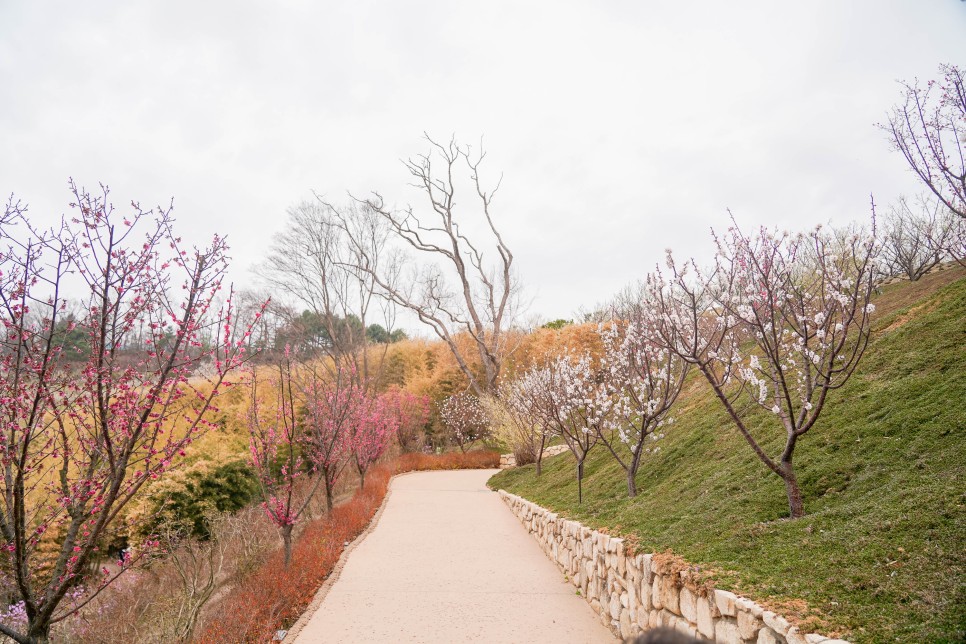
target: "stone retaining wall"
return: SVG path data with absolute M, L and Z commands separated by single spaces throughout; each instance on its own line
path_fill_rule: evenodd
M 543 458 L 548 458 L 569 451 L 569 448 L 565 445 L 557 445 L 546 448 L 543 452 Z M 511 453 L 501 455 L 500 462 L 500 469 L 505 469 L 516 466 L 515 456 Z
M 717 589 L 709 590 L 675 565 L 673 556 L 646 554 L 627 556 L 623 539 L 610 536 L 563 518 L 518 496 L 499 490 L 500 496 L 588 602 L 600 616 L 601 621 L 620 637 L 632 637 L 651 627 L 668 626 L 702 639 L 728 644 L 849 644 L 843 640 L 830 639 L 820 635 L 802 633 L 782 617 L 730 592 Z

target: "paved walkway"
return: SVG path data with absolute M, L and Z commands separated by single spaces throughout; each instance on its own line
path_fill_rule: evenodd
M 577 643 L 612 643 L 616 641 L 541 549 L 495 493 L 485 488 L 485 481 L 497 470 L 465 470 L 408 474 L 394 479 L 389 500 L 376 526 L 349 555 L 345 567 L 295 641 L 299 644 L 377 642 L 385 644 L 394 642 Z

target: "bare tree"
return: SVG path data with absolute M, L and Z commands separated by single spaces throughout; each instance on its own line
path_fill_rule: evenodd
M 293 311 L 283 303 L 272 300 L 267 290 L 245 290 L 239 292 L 236 299 L 238 304 L 238 311 L 235 321 L 235 325 L 251 326 L 252 332 L 247 340 L 249 349 L 257 350 L 261 359 L 273 357 L 273 351 L 276 347 L 276 340 L 286 325 L 293 317 Z
M 916 281 L 952 253 L 952 245 L 957 228 L 961 223 L 940 201 L 923 195 L 918 198 L 915 205 L 902 195 L 886 217 L 882 239 L 883 258 L 890 277 L 904 275 L 911 281 Z
M 191 640 L 203 610 L 215 593 L 224 585 L 231 562 L 229 549 L 237 542 L 245 540 L 245 533 L 250 531 L 250 526 L 228 515 L 213 515 L 205 518 L 210 537 L 204 540 L 192 538 L 181 531 L 170 529 L 162 533 L 162 543 L 168 553 L 164 560 L 174 571 L 178 584 L 178 591 L 170 599 L 174 605 L 170 615 L 170 622 L 168 633 L 180 642 L 187 642 Z
M 930 243 L 937 248 L 942 248 L 946 256 L 953 260 L 962 267 L 966 269 L 966 219 L 959 217 L 947 210 L 942 217 L 949 223 L 949 236 L 945 238 L 945 244 L 940 237 L 932 239 Z M 944 231 L 944 226 L 939 226 L 937 230 Z
M 334 361 L 352 365 L 352 372 L 364 383 L 370 379 L 370 356 L 367 328 L 376 318 L 387 331 L 391 332 L 394 319 L 394 311 L 391 303 L 376 295 L 377 285 L 373 275 L 353 268 L 360 263 L 358 253 L 365 253 L 366 258 L 378 266 L 390 233 L 381 218 L 361 212 L 362 208 L 350 207 L 352 217 L 317 199 L 313 201 L 304 201 L 288 209 L 289 227 L 274 237 L 269 256 L 259 270 L 260 276 L 282 296 L 307 308 L 310 315 L 288 321 L 298 327 L 298 321 L 320 328 L 314 330 L 319 337 L 306 344 L 320 350 Z
M 492 203 L 499 184 L 490 191 L 484 188 L 479 174 L 486 152 L 475 153 L 469 146 L 459 146 L 454 139 L 445 145 L 437 142 L 427 136 L 431 151 L 404 162 L 417 188 L 423 192 L 430 206 L 427 215 L 418 215 L 411 206 L 400 211 L 387 207 L 380 194 L 359 202 L 362 207 L 343 216 L 347 230 L 353 217 L 377 215 L 402 245 L 429 260 L 439 262 L 416 267 L 403 256 L 396 255 L 384 266 L 377 266 L 377 260 L 363 244 L 355 243 L 357 271 L 371 277 L 384 297 L 414 314 L 448 345 L 476 396 L 495 390 L 507 346 L 506 329 L 514 320 L 519 304 L 519 286 L 513 271 L 513 255 L 495 224 L 492 213 Z M 463 230 L 467 215 L 457 208 L 457 173 L 464 165 L 479 202 L 488 235 L 487 248 L 480 239 L 472 240 Z M 479 360 L 480 374 L 457 339 L 461 332 L 471 337 Z M 487 259 L 491 253 L 497 257 L 491 264 Z M 451 278 L 456 280 L 455 288 L 450 285 Z
M 669 279 L 658 272 L 648 278 L 648 288 L 661 310 L 656 326 L 662 343 L 700 371 L 757 457 L 785 483 L 791 518 L 804 516 L 804 506 L 793 463 L 794 450 L 799 440 L 815 425 L 832 391 L 842 387 L 853 374 L 869 340 L 872 305 L 870 301 L 876 282 L 876 248 L 874 237 L 851 234 L 844 249 L 834 235 L 818 229 L 803 235 L 776 234 L 763 229 L 754 237 L 745 236 L 735 225 L 724 238 L 717 238 L 717 257 L 710 271 L 703 272 L 692 262 L 680 266 L 668 255 Z M 759 425 L 777 424 L 786 437 L 780 454 L 769 455 L 762 443 Z M 756 406 L 769 413 L 773 424 L 749 414 Z M 752 406 L 738 404 L 744 396 Z
M 902 82 L 903 102 L 893 107 L 887 123 L 879 126 L 888 133 L 895 148 L 903 155 L 909 166 L 937 198 L 949 209 L 961 217 L 966 218 L 966 86 L 964 82 L 964 70 L 954 65 L 940 65 L 941 81 L 929 80 L 923 88 L 917 80 L 912 83 Z

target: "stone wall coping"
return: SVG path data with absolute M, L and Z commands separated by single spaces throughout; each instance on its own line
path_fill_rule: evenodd
M 730 591 L 719 589 L 708 590 L 686 585 L 684 572 L 673 574 L 660 570 L 662 560 L 654 561 L 655 553 L 640 553 L 628 557 L 625 540 L 590 528 L 502 489 L 497 492 L 512 511 L 600 617 L 601 622 L 621 638 L 633 637 L 648 629 L 665 626 L 687 633 L 694 637 L 724 644 L 849 644 L 849 642 L 813 633 L 803 633 L 782 616 Z

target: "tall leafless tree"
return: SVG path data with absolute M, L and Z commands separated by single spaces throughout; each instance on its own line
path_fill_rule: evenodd
M 964 70 L 954 65 L 940 65 L 941 81 L 929 80 L 923 88 L 918 81 L 902 82 L 902 102 L 894 106 L 888 117 L 888 122 L 880 126 L 889 134 L 893 146 L 903 155 L 910 167 L 936 197 L 949 209 L 961 217 L 966 219 L 966 83 L 964 79 Z
M 520 287 L 513 270 L 514 257 L 494 221 L 492 204 L 499 185 L 487 191 L 480 177 L 485 151 L 474 152 L 469 146 L 460 146 L 454 139 L 443 145 L 427 136 L 431 150 L 404 162 L 417 188 L 423 192 L 429 207 L 425 214 L 418 214 L 411 206 L 401 210 L 388 207 L 379 193 L 359 202 L 360 208 L 343 215 L 344 227 L 355 242 L 356 236 L 350 229 L 354 218 L 377 215 L 403 247 L 432 263 L 417 265 L 398 253 L 380 266 L 377 257 L 362 243 L 355 243 L 356 270 L 372 279 L 386 299 L 411 312 L 449 347 L 475 394 L 480 396 L 495 389 L 507 348 L 507 328 L 512 324 L 518 309 Z M 457 207 L 458 175 L 461 168 L 466 170 L 479 203 L 486 239 L 471 239 L 463 227 L 471 225 L 468 213 Z M 470 337 L 479 361 L 479 371 L 457 338 L 463 332 Z
M 304 201 L 290 208 L 288 227 L 274 237 L 267 260 L 259 269 L 260 276 L 284 299 L 296 302 L 310 312 L 321 325 L 325 338 L 316 346 L 335 362 L 350 366 L 362 383 L 370 380 L 371 365 L 366 332 L 369 324 L 376 320 L 391 332 L 394 318 L 394 306 L 377 296 L 378 285 L 372 274 L 355 270 L 362 252 L 371 262 L 377 262 L 383 255 L 390 231 L 379 218 L 352 206 L 350 215 L 318 200 Z

